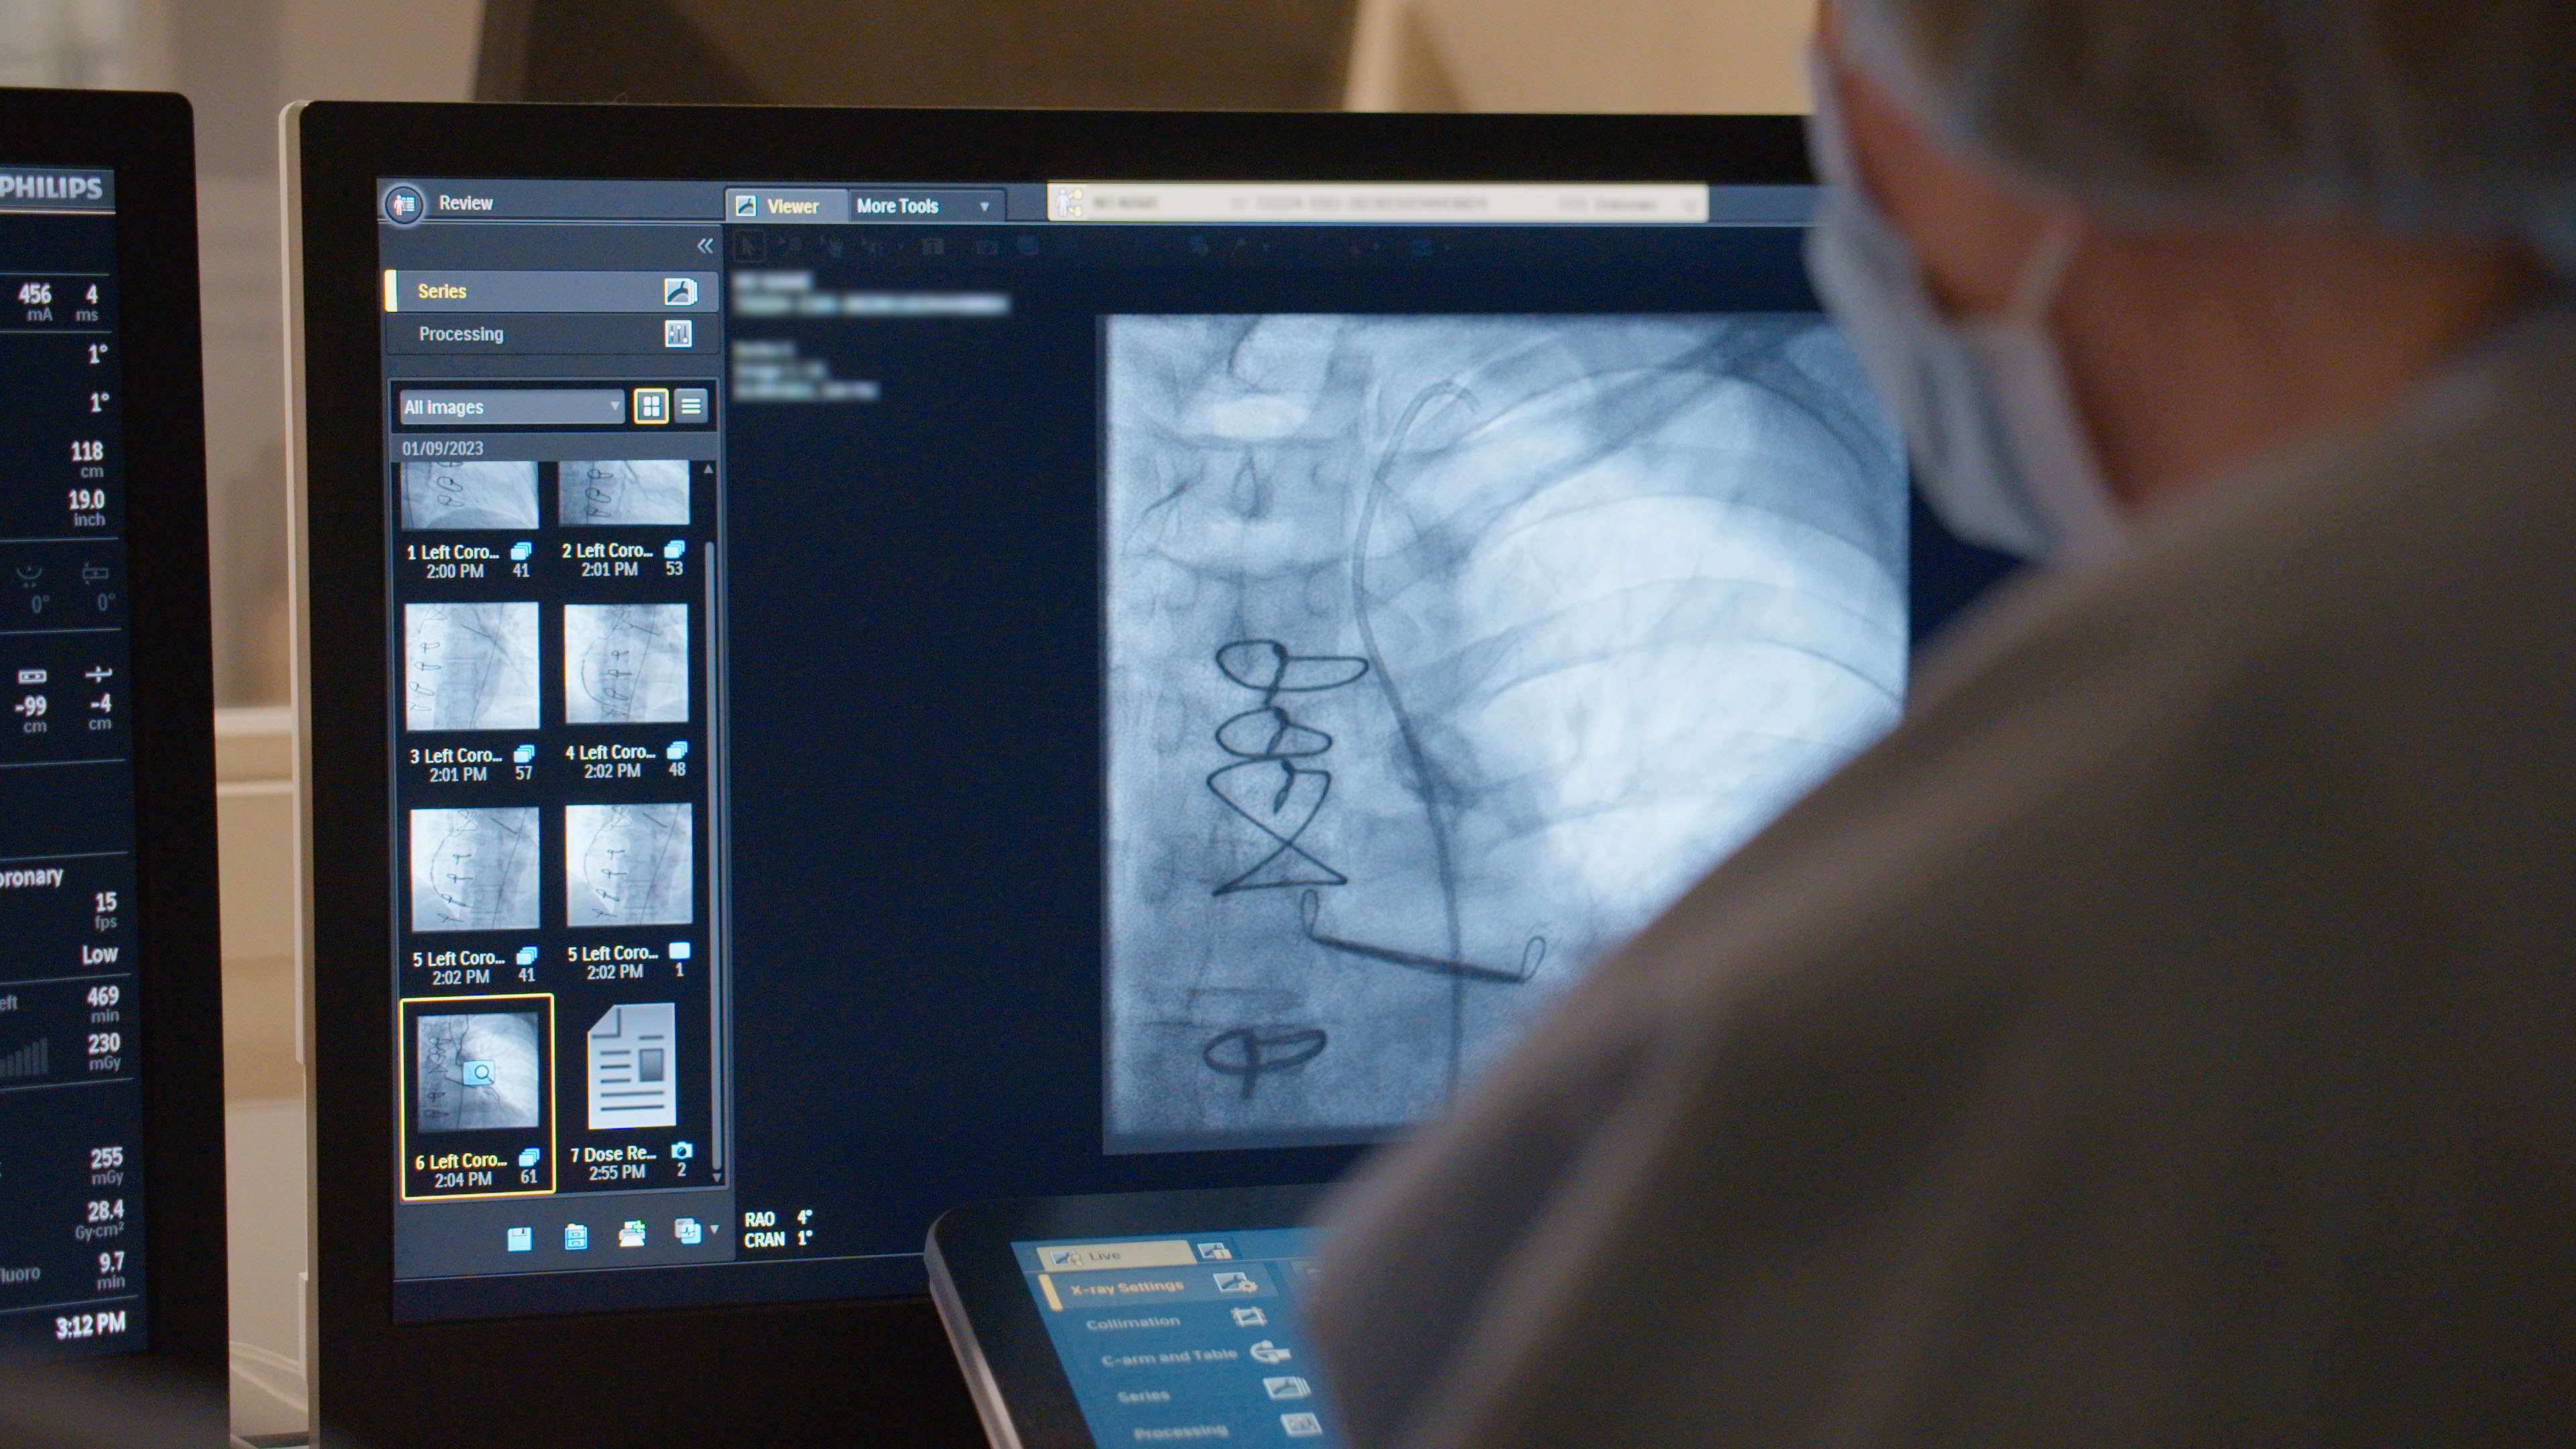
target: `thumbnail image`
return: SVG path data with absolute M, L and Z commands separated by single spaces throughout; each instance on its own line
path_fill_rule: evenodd
M 532 1011 L 491 1011 L 418 1016 L 416 1030 L 416 1086 L 418 1129 L 422 1133 L 539 1127 L 543 1123 L 543 1033 L 540 1014 Z
M 688 606 L 684 604 L 637 604 L 629 605 L 568 605 L 563 609 L 565 718 L 569 724 L 608 724 L 684 722 L 689 718 Z
M 1106 1149 L 1137 1152 L 1370 1140 L 1436 1113 L 1558 995 L 1790 802 L 1897 721 L 1907 685 L 1907 475 L 1900 439 L 1839 333 L 1817 316 L 1114 316 L 1105 327 Z
M 400 465 L 402 525 L 405 530 L 452 529 L 532 529 L 538 526 L 537 466 L 534 462 L 406 463 Z
M 410 812 L 412 924 L 414 931 L 523 930 L 540 926 L 539 811 L 533 808 L 416 809 Z
M 589 1032 L 588 1125 L 592 1130 L 675 1126 L 677 1122 L 676 1004 L 623 1004 L 609 1008 Z
M 484 729 L 534 729 L 540 725 L 539 605 L 532 603 L 416 603 L 404 605 L 404 726 L 413 731 Z
M 576 805 L 565 807 L 567 891 L 567 925 L 578 928 L 691 923 L 693 916 L 693 813 L 690 805 Z
M 558 464 L 559 522 L 564 526 L 687 525 L 690 521 L 690 463 L 684 460 L 574 460 Z

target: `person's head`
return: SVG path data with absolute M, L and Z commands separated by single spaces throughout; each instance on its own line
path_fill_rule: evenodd
M 2103 475 L 2132 510 L 2151 506 L 2307 434 L 2380 415 L 2548 277 L 2576 260 L 2576 4 L 2542 0 L 1827 0 L 1818 80 L 1839 112 L 1861 186 L 1910 247 L 1936 304 L 1960 321 L 2004 313 L 2049 238 L 2074 240 L 2045 316 Z

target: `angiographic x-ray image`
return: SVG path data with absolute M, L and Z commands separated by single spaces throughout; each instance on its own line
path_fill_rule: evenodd
M 1840 336 L 1817 316 L 1425 317 L 1118 316 L 1106 328 L 1108 1151 L 1150 1151 L 1367 1140 L 1437 1111 L 1559 993 L 1812 784 L 1874 740 L 1899 717 L 1906 667 L 1906 475 L 1900 441 Z
M 410 812 L 412 923 L 414 931 L 525 930 L 540 925 L 539 810 L 531 808 L 416 809 Z
M 686 721 L 689 717 L 688 607 L 684 604 L 646 604 L 638 605 L 567 605 L 563 612 L 566 722 L 573 724 L 612 724 Z
M 537 465 L 533 462 L 401 463 L 402 527 L 408 530 L 443 529 L 532 529 L 538 526 Z
M 680 805 L 574 805 L 565 809 L 568 926 L 592 927 L 689 923 L 693 917 L 693 807 Z
M 687 525 L 690 521 L 690 463 L 680 460 L 578 460 L 558 464 L 559 522 L 564 526 Z
M 404 605 L 404 710 L 407 730 L 534 729 L 540 725 L 538 631 L 538 604 L 530 603 L 417 603 Z
M 541 1018 L 537 1012 L 494 1012 L 424 1015 L 417 1019 L 416 1065 L 418 1130 L 424 1133 L 489 1129 L 532 1128 L 542 1125 L 543 1057 Z

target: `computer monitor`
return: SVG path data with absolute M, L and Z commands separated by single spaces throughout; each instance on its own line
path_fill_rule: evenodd
M 1794 120 L 312 106 L 290 115 L 314 833 L 319 1409 L 371 1437 L 470 1405 L 477 1439 L 534 1443 L 616 1422 L 804 1443 L 853 1431 L 971 1441 L 975 1426 L 922 1293 L 922 1233 L 944 1207 L 998 1196 L 1318 1182 L 1449 1102 L 1571 982 L 1707 867 L 1898 717 L 1911 643 L 1981 569 L 1911 505 L 1900 438 L 1810 292 L 1799 256 L 1808 182 Z
M 207 553 L 191 110 L 180 96 L 0 89 L 0 691 L 0 1123 L 0 1365 L 66 1358 L 141 1361 L 220 1390 L 226 1357 L 222 1080 Z

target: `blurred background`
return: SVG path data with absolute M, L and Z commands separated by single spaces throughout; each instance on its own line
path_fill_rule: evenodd
M 235 1431 L 289 1437 L 304 1429 L 305 1135 L 296 1007 L 293 747 L 287 618 L 287 544 L 277 114 L 289 100 L 524 100 L 931 105 L 1049 105 L 1465 111 L 1798 112 L 1807 106 L 1803 54 L 1815 0 L 551 0 L 0 0 L 0 85 L 170 89 L 191 97 L 197 128 L 223 901 Z

